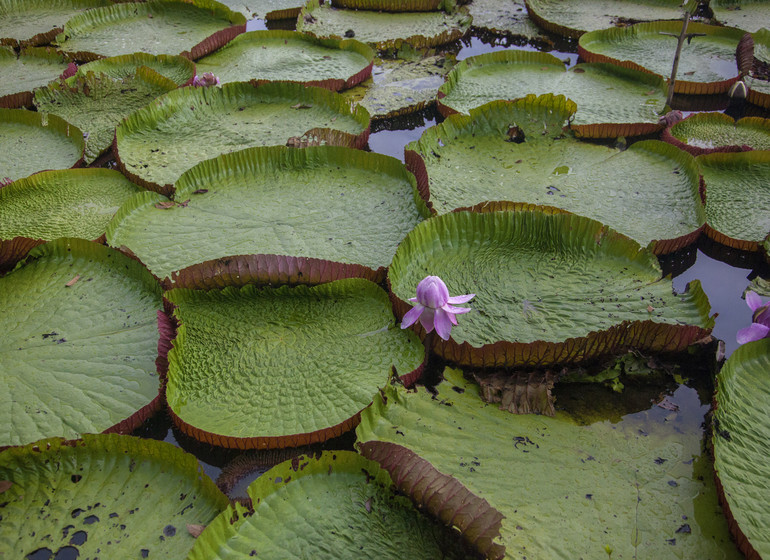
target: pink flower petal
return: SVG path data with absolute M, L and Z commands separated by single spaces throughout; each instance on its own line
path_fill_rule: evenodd
M 465 294 L 467 295 L 453 296 L 448 298 L 447 303 L 452 304 L 457 304 L 466 303 L 476 296 L 473 294 Z
M 434 326 L 434 310 L 426 307 L 423 311 L 420 316 L 420 321 L 422 325 L 425 329 L 427 333 L 433 332 Z
M 452 324 L 456 326 L 458 323 L 454 313 L 448 312 L 447 315 Z
M 748 342 L 760 340 L 768 336 L 770 332 L 770 327 L 756 323 L 753 324 L 738 331 L 736 338 L 739 344 L 743 344 Z
M 444 340 L 448 340 L 450 336 L 451 331 L 452 323 L 448 316 L 449 314 L 442 309 L 437 309 L 435 313 L 435 328 L 438 335 Z
M 421 304 L 417 304 L 405 314 L 401 323 L 401 328 L 403 329 L 407 328 L 415 323 L 419 319 L 420 315 L 424 308 Z
M 762 301 L 760 296 L 756 293 L 752 291 L 748 291 L 745 296 L 745 300 L 747 304 L 752 311 L 755 311 L 762 306 Z
M 472 310 L 471 308 L 457 307 L 452 306 L 448 304 L 442 307 L 443 310 L 449 313 L 456 314 L 462 314 L 470 312 Z

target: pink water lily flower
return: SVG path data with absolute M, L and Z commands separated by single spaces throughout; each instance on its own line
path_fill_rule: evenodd
M 770 302 L 763 305 L 760 296 L 752 291 L 748 291 L 745 298 L 747 304 L 753 312 L 752 321 L 752 325 L 739 330 L 736 337 L 739 344 L 743 344 L 747 342 L 754 341 L 770 337 Z
M 206 72 L 200 76 L 196 75 L 193 81 L 193 86 L 198 87 L 207 87 L 216 85 L 220 85 L 220 79 L 211 72 Z
M 444 340 L 448 340 L 451 332 L 451 327 L 458 324 L 455 315 L 470 312 L 471 308 L 455 307 L 450 304 L 459 304 L 469 302 L 476 294 L 469 294 L 450 297 L 447 287 L 443 281 L 437 276 L 427 276 L 417 285 L 417 297 L 409 300 L 415 304 L 411 310 L 406 313 L 401 324 L 402 330 L 414 324 L 418 319 L 428 333 L 432 332 L 435 328 L 437 334 Z

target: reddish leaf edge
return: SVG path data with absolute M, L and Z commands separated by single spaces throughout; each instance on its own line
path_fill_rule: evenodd
M 359 451 L 366 458 L 378 462 L 390 475 L 397 488 L 411 498 L 418 508 L 426 510 L 447 525 L 457 527 L 467 542 L 487 557 L 494 560 L 502 559 L 505 554 L 505 547 L 497 542 L 500 537 L 500 529 L 504 515 L 483 499 L 473 494 L 454 477 L 443 474 L 427 461 L 409 449 L 390 442 L 370 441 L 356 444 Z
M 380 285 L 384 280 L 386 272 L 385 266 L 375 270 L 363 265 L 343 263 L 309 257 L 299 257 L 270 254 L 253 254 L 232 256 L 209 260 L 174 272 L 161 282 L 165 291 L 175 287 L 193 289 L 217 289 L 229 286 L 241 287 L 247 284 L 296 285 L 315 285 L 345 278 L 364 278 Z

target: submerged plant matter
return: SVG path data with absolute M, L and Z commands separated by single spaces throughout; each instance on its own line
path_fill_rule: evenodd
M 435 329 L 438 335 L 444 340 L 448 340 L 450 335 L 452 325 L 458 325 L 455 315 L 467 313 L 472 309 L 463 307 L 456 307 L 452 304 L 468 303 L 476 294 L 467 294 L 459 296 L 450 296 L 445 283 L 437 276 L 427 276 L 417 285 L 417 297 L 409 299 L 416 304 L 404 317 L 401 325 L 402 329 L 409 327 L 419 319 L 422 325 L 429 334 Z

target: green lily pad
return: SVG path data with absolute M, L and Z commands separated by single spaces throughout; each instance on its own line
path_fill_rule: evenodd
M 437 340 L 435 350 L 439 355 L 462 365 L 483 366 L 539 365 L 582 361 L 631 347 L 653 350 L 679 351 L 707 335 L 714 323 L 705 293 L 695 281 L 684 294 L 672 294 L 671 281 L 663 280 L 656 256 L 635 242 L 597 222 L 581 216 L 535 209 L 528 211 L 508 211 L 483 213 L 455 212 L 421 222 L 400 245 L 387 272 L 397 314 L 400 318 L 412 307 L 406 302 L 414 295 L 417 284 L 427 275 L 439 276 L 446 282 L 450 294 L 477 294 L 470 305 L 474 311 L 462 316 L 448 341 Z
M 67 20 L 74 15 L 91 8 L 111 5 L 110 0 L 0 0 L 0 44 L 31 46 L 47 44 L 59 33 Z
M 770 29 L 762 28 L 752 34 L 752 38 L 754 43 L 754 58 L 765 64 L 770 64 Z
M 764 150 L 770 149 L 770 119 L 755 117 L 746 117 L 736 121 L 731 117 L 723 113 L 697 113 L 675 124 L 664 132 L 662 139 L 696 156 L 708 153 L 721 152 L 746 151 L 751 149 Z
M 275 466 L 249 486 L 248 493 L 255 510 L 253 516 L 245 506 L 235 503 L 218 517 L 197 540 L 188 560 L 219 560 L 246 559 L 252 556 L 271 558 L 311 558 L 318 559 L 371 558 L 400 560 L 404 558 L 439 559 L 466 558 L 445 528 L 418 511 L 407 498 L 397 494 L 389 475 L 376 463 L 349 451 L 326 451 L 316 456 L 303 455 Z
M 561 411 L 554 418 L 536 415 L 512 415 L 480 400 L 478 387 L 464 379 L 459 370 L 447 370 L 435 396 L 423 389 L 410 393 L 390 386 L 362 415 L 357 444 L 363 455 L 381 463 L 402 490 L 428 511 L 456 527 L 489 558 L 546 558 L 551 559 L 610 558 L 632 558 L 636 555 L 652 558 L 741 558 L 731 541 L 717 501 L 710 464 L 702 454 L 702 416 L 669 420 L 654 409 L 618 422 L 600 421 L 583 426 Z
M 3 77 L 0 87 L 0 108 L 18 108 L 32 106 L 33 90 L 39 87 L 44 86 L 63 75 L 68 69 L 68 63 L 61 53 L 50 48 L 34 47 L 23 48 L 18 55 L 9 47 L 0 46 L 0 73 Z
M 232 26 L 238 26 L 238 32 L 244 31 L 246 20 L 243 15 L 232 11 L 215 0 L 152 0 L 147 2 L 117 4 L 91 10 L 70 19 L 55 40 L 59 48 L 77 59 L 89 61 L 99 58 L 130 54 L 136 51 L 157 55 L 162 54 L 176 55 L 185 54 L 194 60 L 221 46 L 229 39 L 223 31 Z M 204 53 L 196 47 L 216 34 L 222 35 L 223 41 L 210 40 Z
M 0 344 L 1 364 L 0 371 L 6 390 L 2 393 L 3 429 L 0 446 L 23 445 L 44 437 L 58 436 L 72 438 L 87 432 L 130 431 L 160 407 L 159 384 L 155 363 L 158 352 L 157 313 L 161 306 L 159 285 L 139 263 L 107 247 L 78 239 L 60 239 L 33 249 L 25 263 L 0 279 L 0 303 L 4 311 L 0 327 L 6 334 Z
M 293 31 L 252 31 L 238 36 L 220 50 L 198 61 L 196 65 L 198 74 L 212 71 L 223 83 L 253 79 L 259 81 L 298 81 L 307 85 L 315 85 L 336 91 L 353 87 L 370 76 L 374 52 L 369 46 L 355 40 L 318 39 Z
M 83 134 L 81 130 L 55 115 L 49 116 L 23 109 L 8 109 L 0 108 L 0 171 L 0 180 L 7 179 L 16 180 L 47 169 L 64 169 L 82 166 L 83 161 L 84 147 Z M 45 158 L 41 159 L 39 154 L 45 154 Z
M 357 277 L 311 287 L 304 286 L 258 289 L 255 285 L 207 292 L 177 289 L 166 292 L 166 297 L 175 306 L 173 314 L 180 326 L 168 356 L 169 366 L 166 398 L 173 418 L 185 433 L 208 443 L 235 448 L 270 448 L 305 445 L 338 436 L 358 424 L 359 412 L 370 404 L 373 395 L 387 382 L 391 368 L 403 376 L 419 369 L 425 352 L 416 336 L 395 326 L 388 295 L 374 283 Z
M 249 147 L 285 145 L 293 139 L 298 142 L 303 136 L 310 141 L 361 148 L 367 143 L 369 131 L 369 116 L 364 108 L 352 109 L 343 97 L 327 90 L 291 82 L 273 82 L 256 86 L 238 81 L 219 87 L 178 89 L 163 96 L 148 106 L 135 112 L 119 124 L 116 131 L 117 156 L 120 169 L 136 183 L 159 192 L 170 193 L 172 186 L 184 172 L 203 160 Z
M 770 108 L 770 81 L 759 79 L 750 76 L 746 76 L 744 81 L 748 87 L 747 101 L 753 104 L 767 109 Z
M 223 3 L 232 9 L 243 13 L 248 19 L 259 18 L 269 21 L 285 19 L 296 19 L 301 9 L 305 2 L 302 0 L 225 0 Z
M 419 141 L 408 144 L 405 149 L 407 165 L 417 178 L 421 193 L 428 196 L 433 207 L 439 214 L 489 201 L 508 201 L 553 206 L 595 219 L 646 245 L 653 243 L 656 253 L 675 251 L 694 241 L 706 220 L 701 198 L 698 166 L 692 157 L 660 141 L 650 140 L 635 143 L 626 151 L 578 140 L 562 131 L 562 127 L 575 111 L 575 105 L 561 97 L 531 95 L 516 102 L 497 101 L 472 110 L 470 116 L 452 115 L 442 123 L 425 131 Z
M 332 5 L 336 8 L 344 8 L 348 9 L 390 12 L 426 12 L 440 10 L 452 11 L 455 7 L 455 0 L 332 0 Z
M 21 259 L 32 246 L 61 237 L 76 237 L 95 240 L 103 237 L 107 224 L 122 203 L 140 190 L 121 174 L 113 170 L 95 168 L 60 171 L 48 171 L 20 180 L 0 189 L 0 271 L 9 268 Z M 27 238 L 26 242 L 18 238 Z
M 770 21 L 770 3 L 766 0 L 711 0 L 709 6 L 718 22 L 729 27 L 734 27 L 749 32 L 754 32 L 763 27 L 766 27 Z
M 227 505 L 227 499 L 204 473 L 194 457 L 167 443 L 127 436 L 86 434 L 78 441 L 47 439 L 19 448 L 9 449 L 0 454 L 0 479 L 9 485 L 0 508 L 3 522 L 0 526 L 0 552 L 11 558 L 129 558 L 156 557 L 183 560 L 195 541 L 186 528 L 186 524 L 209 524 Z
M 531 20 L 524 0 L 514 0 L 502 3 L 497 0 L 475 0 L 467 7 L 472 19 L 473 27 L 497 34 L 505 34 L 514 36 L 525 37 L 529 39 L 542 38 L 543 34 L 540 28 Z
M 144 53 L 134 53 L 132 54 L 112 57 L 96 60 L 83 65 L 78 68 L 75 77 L 84 77 L 90 72 L 96 74 L 105 74 L 116 80 L 122 80 L 136 76 L 139 67 L 145 66 L 164 76 L 179 86 L 190 85 L 194 78 L 196 65 L 189 59 L 181 56 L 165 55 L 156 56 Z
M 637 70 L 631 70 L 608 64 L 579 64 L 566 71 L 562 61 L 547 53 L 523 51 L 500 51 L 467 58 L 457 64 L 449 74 L 444 85 L 439 88 L 438 109 L 446 116 L 455 112 L 467 113 L 472 109 L 494 100 L 515 100 L 531 94 L 539 95 L 550 93 L 567 97 L 575 102 L 578 108 L 571 125 L 576 134 L 587 137 L 611 138 L 654 133 L 662 128 L 658 121 L 659 115 L 665 107 L 667 88 L 663 79 Z
M 755 151 L 742 153 L 718 153 L 703 155 L 697 158 L 706 187 L 706 211 L 707 223 L 705 231 L 710 237 L 723 244 L 736 248 L 751 251 L 759 251 L 759 245 L 770 232 L 770 151 Z
M 770 392 L 767 373 L 770 368 L 770 340 L 764 339 L 741 345 L 730 357 L 718 375 L 715 401 L 714 424 L 712 441 L 716 474 L 719 482 L 720 497 L 737 544 L 748 558 L 758 558 L 770 556 L 770 539 L 766 529 L 766 505 L 770 495 L 766 458 L 769 451 L 765 434 L 768 429 L 768 418 L 759 404 Z
M 47 87 L 38 89 L 35 93 L 34 103 L 40 113 L 56 115 L 78 126 L 84 133 L 86 140 L 84 161 L 89 165 L 102 154 L 111 149 L 115 136 L 115 128 L 124 117 L 145 106 L 161 95 L 177 88 L 177 84 L 148 67 L 140 67 L 134 76 L 117 80 L 105 74 L 95 74 L 91 72 L 64 82 L 54 82 Z
M 182 176 L 177 184 L 175 203 L 153 193 L 143 193 L 124 205 L 108 228 L 107 238 L 110 245 L 128 247 L 153 273 L 162 278 L 191 265 L 232 255 L 269 254 L 317 258 L 337 262 L 361 264 L 375 271 L 388 266 L 401 239 L 429 213 L 417 194 L 414 179 L 399 161 L 384 155 L 337 147 L 309 147 L 301 150 L 279 147 L 249 149 L 204 162 Z
M 646 71 L 662 77 L 670 76 L 678 38 L 682 28 L 683 22 L 670 21 L 637 24 L 629 27 L 600 30 L 584 34 L 579 38 L 579 56 L 587 62 L 608 62 L 629 68 Z M 715 94 L 726 93 L 739 76 L 739 65 L 736 60 L 736 48 L 744 32 L 737 29 L 712 26 L 690 21 L 687 28 L 687 33 L 697 33 L 706 35 L 693 37 L 690 43 L 682 46 L 674 92 L 686 94 Z
M 291 0 L 217 0 L 222 4 L 226 6 L 231 10 L 240 13 L 248 20 L 260 17 L 264 17 L 264 12 L 260 9 L 266 4 L 271 5 L 277 3 L 293 1 Z M 297 13 L 299 10 L 299 6 L 297 6 Z M 295 3 L 299 0 L 293 0 Z
M 578 38 L 584 33 L 638 22 L 660 20 L 681 20 L 683 14 L 680 0 L 593 0 L 583 1 L 578 5 L 565 0 L 527 0 L 527 6 L 530 18 L 539 26 L 549 32 L 572 38 Z
M 420 12 L 403 12 L 399 13 L 344 9 L 336 9 L 327 4 L 319 4 L 319 0 L 309 0 L 298 16 L 296 30 L 319 37 L 354 38 L 374 46 L 379 50 L 398 48 L 405 42 L 416 48 L 433 47 L 454 41 L 462 37 L 470 29 L 471 18 L 464 9 L 459 9 L 451 14 L 442 11 Z

